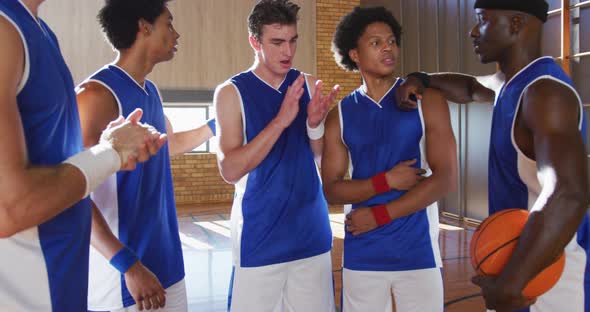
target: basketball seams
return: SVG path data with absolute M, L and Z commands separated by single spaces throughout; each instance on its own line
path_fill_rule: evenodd
M 477 264 L 476 271 L 480 271 L 481 270 L 481 273 L 485 275 L 489 275 L 482 269 L 481 269 L 481 265 L 493 255 L 502 249 L 510 244 L 514 243 L 516 241 L 520 238 L 520 235 L 516 237 L 511 239 L 503 244 L 499 246 L 495 249 L 489 253 L 483 258 L 479 264 Z
M 479 239 L 481 235 L 480 234 L 484 232 L 485 229 L 499 217 L 510 213 L 516 212 L 520 212 L 521 209 L 509 209 L 497 213 L 493 215 L 491 219 L 486 219 L 480 226 L 481 228 L 476 229 L 476 231 L 473 238 L 472 239 L 472 245 L 471 252 L 475 261 L 475 262 L 471 264 L 475 267 L 479 267 L 480 266 L 477 255 L 475 251 L 476 248 L 478 244 Z

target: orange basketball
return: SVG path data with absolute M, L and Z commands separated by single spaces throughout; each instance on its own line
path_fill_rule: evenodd
M 498 276 L 507 263 L 516 246 L 521 233 L 527 221 L 529 215 L 528 211 L 521 209 L 508 209 L 496 213 L 490 216 L 478 227 L 473 236 L 470 245 L 470 256 L 472 265 L 479 275 L 483 275 Z M 530 281 L 523 291 L 524 296 L 530 298 L 538 297 L 552 288 L 558 281 L 564 269 L 565 263 L 565 255 L 563 252 L 559 258 Z

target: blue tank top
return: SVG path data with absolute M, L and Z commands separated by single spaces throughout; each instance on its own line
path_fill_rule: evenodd
M 118 205 L 118 239 L 136 253 L 144 265 L 157 276 L 163 287 L 167 288 L 184 278 L 185 273 L 177 219 L 168 146 L 167 142 L 157 154 L 151 157 L 147 162 L 138 164 L 136 170 L 117 173 L 117 192 L 109 196 L 116 196 Z M 153 125 L 160 133 L 166 133 L 166 123 L 159 91 L 151 81 L 146 80 L 143 88 L 122 69 L 114 65 L 107 65 L 89 78 L 89 81 L 96 81 L 108 87 L 118 102 L 120 113 L 125 117 L 138 107 L 144 111 L 141 122 Z M 134 301 L 124 283 L 124 275 L 121 276 L 123 306 L 133 305 Z
M 325 253 L 331 249 L 332 235 L 328 215 L 327 203 L 324 197 L 317 168 L 306 130 L 307 106 L 310 100 L 308 87 L 304 86 L 306 90 L 300 101 L 299 112 L 292 124 L 284 130 L 265 159 L 236 185 L 236 196 L 232 210 L 232 221 L 234 245 L 234 264 L 245 267 L 255 267 L 297 260 Z M 231 78 L 231 83 L 237 88 L 242 104 L 245 143 L 252 141 L 271 121 L 278 113 L 288 87 L 296 80 L 301 72 L 291 69 L 277 91 L 258 77 L 251 71 L 241 73 Z
M 539 79 L 551 79 L 569 87 L 577 94 L 569 77 L 554 61 L 552 57 L 543 57 L 532 62 L 518 73 L 502 87 L 494 105 L 489 157 L 489 186 L 489 210 L 490 214 L 506 209 L 513 208 L 529 209 L 537 199 L 541 189 L 537 176 L 536 162 L 528 158 L 518 149 L 513 139 L 513 129 L 516 115 L 519 111 L 521 100 L 524 93 L 529 86 Z M 585 269 L 586 283 L 585 287 L 586 305 L 586 311 L 590 308 L 590 286 L 588 282 L 590 278 L 590 259 L 587 255 L 590 248 L 590 223 L 587 213 L 577 232 L 576 236 L 566 248 L 567 261 L 586 263 Z M 585 143 L 587 143 L 586 120 L 581 101 L 579 127 Z M 573 243 L 577 243 L 583 250 L 577 249 Z M 577 289 L 580 285 L 571 285 L 572 289 Z M 565 270 L 573 270 L 570 266 Z M 583 272 L 577 272 L 574 274 L 583 274 Z
M 420 147 L 424 144 L 424 128 L 421 110 L 403 111 L 398 108 L 395 98 L 395 90 L 402 80 L 398 80 L 380 101 L 376 102 L 364 93 L 362 86 L 344 98 L 339 104 L 342 139 L 350 154 L 350 175 L 352 179 L 368 179 L 381 172 L 387 171 L 402 161 L 417 159 L 416 168 L 428 168 Z M 344 242 L 344 267 L 352 270 L 375 271 L 396 271 L 432 268 L 441 266 L 438 244 L 438 211 L 434 205 L 405 217 L 394 220 L 388 224 L 355 237 L 346 231 Z M 369 207 L 387 203 L 401 197 L 406 191 L 391 190 L 361 203 L 352 205 L 352 210 L 361 207 Z
M 526 88 L 536 80 L 543 76 L 549 76 L 569 86 L 573 86 L 572 81 L 562 69 L 555 63 L 551 57 L 545 57 L 536 60 L 523 69 L 506 84 L 505 84 L 497 97 L 493 112 L 492 126 L 489 157 L 489 209 L 491 214 L 504 209 L 513 208 L 529 208 L 529 200 L 527 187 L 519 175 L 517 153 L 512 140 L 512 131 L 516 113 L 523 94 Z M 585 143 L 587 139 L 586 130 L 586 120 L 582 110 L 581 132 Z
M 51 166 L 58 165 L 71 156 L 82 151 L 83 146 L 79 118 L 72 77 L 62 57 L 56 37 L 50 29 L 42 20 L 36 19 L 20 1 L 1 1 L 0 6 L 0 15 L 11 21 L 24 39 L 25 59 L 26 67 L 21 88 L 17 96 L 17 102 L 25 137 L 29 162 L 35 166 Z M 32 261 L 38 262 L 47 276 L 35 276 L 30 280 L 21 276 L 21 280 L 17 281 L 19 286 L 28 285 L 33 289 L 44 288 L 49 290 L 48 296 L 26 292 L 14 294 L 9 298 L 0 300 L 0 310 L 4 310 L 3 305 L 7 304 L 10 310 L 16 309 L 37 310 L 29 307 L 32 302 L 44 307 L 39 310 L 67 311 L 82 311 L 86 309 L 86 302 L 88 271 L 88 249 L 90 237 L 91 213 L 88 199 L 84 199 L 50 220 L 36 227 L 37 235 L 26 235 L 35 229 L 26 230 L 0 242 L 1 247 L 12 248 L 10 253 L 2 252 L 3 257 L 11 258 L 0 261 L 0 280 L 4 281 L 2 287 L 10 288 L 0 292 L 18 289 L 11 277 L 17 271 L 28 270 L 35 271 L 33 267 L 21 267 Z M 14 266 L 4 266 L 5 261 L 12 262 Z M 41 252 L 30 253 L 39 247 Z M 45 297 L 49 298 L 50 302 L 42 302 Z M 48 281 L 48 285 L 37 285 Z M 44 259 L 37 259 L 41 253 Z

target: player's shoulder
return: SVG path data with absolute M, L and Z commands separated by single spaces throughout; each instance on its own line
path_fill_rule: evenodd
M 82 83 L 76 88 L 77 95 L 80 96 L 92 98 L 99 98 L 111 95 L 111 92 L 102 84 L 96 81 L 89 80 Z

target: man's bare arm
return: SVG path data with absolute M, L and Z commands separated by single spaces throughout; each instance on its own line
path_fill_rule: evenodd
M 235 183 L 261 163 L 266 157 L 286 127 L 290 125 L 298 112 L 299 106 L 299 99 L 303 93 L 303 87 L 304 79 L 302 74 L 293 84 L 287 92 L 278 115 L 250 142 L 244 145 L 243 128 L 241 106 L 237 89 L 232 84 L 227 83 L 217 88 L 214 98 L 217 120 L 219 127 L 219 151 L 218 156 L 220 172 L 223 178 L 230 183 Z
M 8 237 L 16 233 L 49 220 L 81 199 L 84 194 L 86 183 L 85 178 L 81 171 L 72 165 L 62 164 L 52 167 L 33 167 L 29 162 L 22 123 L 16 99 L 18 86 L 23 76 L 24 62 L 24 50 L 22 41 L 16 29 L 5 19 L 0 17 L 0 37 L 4 39 L 0 52 L 0 139 L 5 146 L 0 156 L 0 218 L 0 237 Z
M 531 210 L 531 214 L 512 257 L 497 282 L 509 288 L 518 294 L 534 276 L 554 261 L 572 239 L 585 215 L 590 199 L 588 191 L 587 160 L 584 144 L 578 125 L 580 113 L 578 98 L 568 87 L 551 80 L 544 79 L 533 84 L 526 92 L 523 98 L 522 109 L 518 117 L 530 131 L 534 142 L 534 157 L 537 162 L 538 177 L 542 187 L 541 193 Z
M 339 115 L 339 109 L 336 107 L 329 112 L 326 122 L 326 126 L 321 170 L 324 193 L 329 204 L 343 204 L 358 203 L 367 200 L 376 195 L 370 179 L 362 180 L 355 180 L 345 179 L 349 164 L 348 150 L 341 140 L 341 135 Z
M 206 123 L 196 128 L 184 131 L 174 132 L 173 127 L 168 118 L 166 116 L 166 126 L 168 137 L 168 144 L 169 154 L 171 157 L 190 152 L 210 139 L 214 136 L 212 129 Z
M 426 150 L 426 159 L 432 172 L 432 174 L 421 182 L 415 187 L 396 200 L 387 204 L 387 209 L 392 219 L 394 219 L 406 216 L 426 207 L 440 199 L 456 188 L 458 171 L 457 164 L 456 144 L 450 121 L 450 115 L 447 102 L 440 92 L 433 90 L 426 90 L 422 107 L 425 126 Z
M 457 168 L 456 145 L 451 126 L 448 106 L 445 99 L 437 90 L 426 90 L 422 106 L 425 126 L 426 148 L 426 157 L 433 174 L 426 178 L 399 198 L 386 204 L 387 213 L 392 220 L 409 215 L 427 207 L 434 202 L 442 198 L 456 187 L 457 179 Z M 346 224 L 354 236 L 373 229 L 378 226 L 369 207 L 356 208 L 347 217 Z
M 457 103 L 465 104 L 473 102 L 482 103 L 493 103 L 495 98 L 495 91 L 484 86 L 473 76 L 457 73 L 437 73 L 435 74 L 430 74 L 430 83 L 429 87 L 441 91 L 446 98 L 451 101 Z M 396 98 L 399 106 L 405 109 L 417 109 L 417 101 L 410 96 L 415 95 L 417 99 L 421 99 L 425 91 L 425 87 L 420 79 L 410 76 L 400 86 L 396 91 Z

